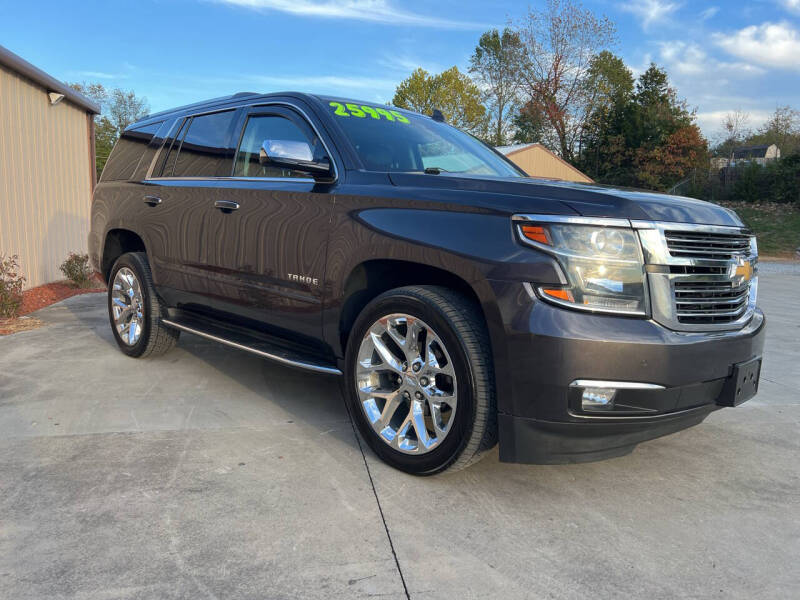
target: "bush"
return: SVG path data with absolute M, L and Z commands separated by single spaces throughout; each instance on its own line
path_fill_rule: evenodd
M 5 257 L 4 255 L 0 255 L 0 317 L 12 318 L 17 316 L 23 298 L 22 294 L 25 278 L 18 273 L 19 269 L 18 256 Z
M 67 259 L 61 264 L 60 269 L 63 274 L 75 285 L 82 288 L 91 286 L 93 272 L 89 265 L 89 258 L 88 254 L 84 254 L 70 253 Z

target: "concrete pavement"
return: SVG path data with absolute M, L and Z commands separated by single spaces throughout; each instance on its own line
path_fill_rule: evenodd
M 115 349 L 101 295 L 78 296 L 37 313 L 47 326 L 0 339 L 0 598 L 329 598 L 333 597 L 430 598 L 789 598 L 800 590 L 800 399 L 800 275 L 766 273 L 761 276 L 760 302 L 770 320 L 760 395 L 738 408 L 718 411 L 698 427 L 641 445 L 629 456 L 598 463 L 561 466 L 528 466 L 499 464 L 496 452 L 464 472 L 432 478 L 413 478 L 386 467 L 358 443 L 341 400 L 336 379 L 294 371 L 186 334 L 170 354 L 156 359 L 130 360 Z

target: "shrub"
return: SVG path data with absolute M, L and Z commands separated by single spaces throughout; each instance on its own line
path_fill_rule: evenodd
M 70 253 L 67 259 L 61 264 L 60 269 L 63 274 L 75 285 L 82 288 L 91 286 L 93 272 L 89 265 L 89 258 L 88 254 L 84 254 Z
M 19 274 L 18 255 L 7 257 L 0 255 L 0 317 L 5 317 L 12 318 L 17 316 L 20 307 L 22 303 L 22 292 L 25 280 L 25 277 Z

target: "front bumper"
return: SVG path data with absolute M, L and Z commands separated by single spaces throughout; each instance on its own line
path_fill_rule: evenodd
M 650 320 L 581 313 L 552 306 L 520 292 L 521 284 L 494 282 L 503 323 L 503 340 L 492 340 L 496 347 L 500 345 L 506 358 L 497 370 L 497 375 L 506 379 L 500 388 L 499 418 L 500 459 L 504 461 L 546 464 L 596 460 L 628 453 L 640 442 L 674 432 L 699 423 L 720 406 L 716 403 L 735 365 L 763 355 L 765 320 L 762 312 L 757 309 L 748 325 L 737 331 L 715 332 L 674 332 Z M 646 414 L 586 414 L 580 410 L 579 392 L 569 384 L 579 379 L 643 382 L 664 386 L 664 390 L 620 390 L 617 397 L 621 404 L 646 408 Z

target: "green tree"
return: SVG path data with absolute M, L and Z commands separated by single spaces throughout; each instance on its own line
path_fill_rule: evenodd
M 777 107 L 773 114 L 762 127 L 758 129 L 757 133 L 746 140 L 748 145 L 769 144 L 776 144 L 784 157 L 800 151 L 800 112 L 788 106 Z
M 601 151 L 616 147 L 616 143 L 609 139 L 620 134 L 622 122 L 626 117 L 626 108 L 633 97 L 634 85 L 634 77 L 622 59 L 607 51 L 602 51 L 592 59 L 584 85 L 586 89 L 588 115 L 581 135 L 577 160 L 579 168 L 597 179 L 600 175 L 599 170 L 599 163 L 601 159 Z
M 487 118 L 486 109 L 481 101 L 481 93 L 478 87 L 467 75 L 463 74 L 455 66 L 434 76 L 421 68 L 416 69 L 410 76 L 399 84 L 392 101 L 393 105 L 430 115 L 434 109 L 439 109 L 449 124 L 483 138 L 487 135 Z
M 505 144 L 509 137 L 511 126 L 511 116 L 518 102 L 518 95 L 520 84 L 520 72 L 524 59 L 524 48 L 518 33 L 506 27 L 501 34 L 496 28 L 486 32 L 481 36 L 470 61 L 470 71 L 483 92 L 483 98 L 488 108 L 491 122 L 488 142 L 497 146 Z
M 125 91 L 118 88 L 108 89 L 99 83 L 74 82 L 67 85 L 97 103 L 101 108 L 101 114 L 95 116 L 95 133 L 96 167 L 98 179 L 102 171 L 114 144 L 123 130 L 132 123 L 146 116 L 149 110 L 149 106 L 146 98 L 137 97 L 133 91 Z
M 109 93 L 108 110 L 108 116 L 111 122 L 116 128 L 119 135 L 127 127 L 147 115 L 150 109 L 146 98 L 137 97 L 133 91 L 127 91 L 116 88 Z
M 695 122 L 695 115 L 670 87 L 666 72 L 652 63 L 636 82 L 635 89 L 631 90 L 624 77 L 615 79 L 621 83 L 613 97 L 609 110 L 599 108 L 591 122 L 590 132 L 585 136 L 579 163 L 595 180 L 604 183 L 636 186 L 659 190 L 667 190 L 697 169 L 702 169 L 708 162 L 708 145 Z

